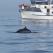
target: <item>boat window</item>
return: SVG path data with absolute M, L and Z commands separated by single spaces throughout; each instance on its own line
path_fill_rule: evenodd
M 42 5 L 46 4 L 47 5 L 48 4 L 48 0 L 31 0 L 31 4 L 39 4 L 41 5 L 44 4 Z
M 36 2 L 36 4 L 44 5 L 45 3 L 47 6 L 48 2 Z
M 29 11 L 41 12 L 41 9 L 40 8 L 32 7 L 24 10 Z

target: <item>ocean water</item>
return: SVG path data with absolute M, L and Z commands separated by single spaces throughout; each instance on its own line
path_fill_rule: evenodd
M 53 53 L 53 20 L 26 20 L 23 22 L 22 22 L 20 13 L 18 11 L 16 7 L 16 3 L 15 5 L 16 2 L 12 0 L 11 1 L 9 0 L 2 1 L 4 0 L 0 1 L 0 53 Z M 31 30 L 33 32 L 39 32 L 37 33 L 12 33 L 15 32 L 21 28 L 25 27 L 26 25 L 27 27 L 27 28 Z M 22 3 L 22 0 L 21 1 Z
M 18 17 L 16 18 L 15 17 L 5 17 L 5 20 L 4 17 L 0 17 L 0 53 L 53 53 L 53 20 L 27 20 L 25 21 L 23 23 L 21 22 L 21 19 L 18 19 Z M 32 32 L 38 32 L 38 33 L 13 33 L 13 32 L 16 32 L 18 29 L 23 28 L 26 25 L 28 29 L 30 29 Z M 22 24 L 21 23 L 22 23 Z

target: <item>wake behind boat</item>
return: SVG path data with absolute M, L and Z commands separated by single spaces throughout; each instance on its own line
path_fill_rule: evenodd
M 29 0 L 31 1 L 31 5 L 25 4 L 23 4 L 19 5 L 20 9 L 20 14 L 21 12 L 22 19 L 53 19 L 53 2 L 52 4 L 53 1 L 51 0 Z

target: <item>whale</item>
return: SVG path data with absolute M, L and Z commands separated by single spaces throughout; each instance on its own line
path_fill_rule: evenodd
M 20 30 L 16 31 L 16 33 L 31 33 L 31 29 L 30 31 L 26 26 L 22 29 L 18 29 Z
M 9 32 L 8 30 L 8 33 L 41 33 L 39 32 L 34 31 L 36 32 L 34 32 L 29 29 L 25 26 L 24 28 L 20 29 L 19 29 L 15 32 Z

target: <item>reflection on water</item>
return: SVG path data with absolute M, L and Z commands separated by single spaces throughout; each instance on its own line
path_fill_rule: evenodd
M 53 53 L 53 20 L 26 20 L 21 24 L 25 24 L 21 26 L 15 25 L 9 25 L 11 24 L 7 25 L 0 25 L 0 52 L 3 53 Z M 8 33 L 8 31 L 11 32 L 16 32 L 19 28 L 23 28 L 26 24 L 27 28 L 28 28 L 32 31 L 37 32 L 41 32 L 39 33 L 25 33 L 27 34 L 23 33 Z M 10 22 L 13 23 L 15 22 Z M 7 21 L 6 20 L 6 22 L 7 22 Z
M 22 24 L 27 26 L 29 28 L 33 30 L 43 31 L 43 30 L 47 31 L 49 29 L 53 27 L 52 22 L 53 24 L 53 20 L 24 20 L 22 23 Z
M 46 50 L 51 51 L 53 51 L 53 47 L 52 49 L 53 43 L 53 35 L 52 37 L 53 33 L 53 20 L 34 20 L 28 21 L 30 20 L 23 20 L 25 21 L 21 24 L 27 25 L 26 26 L 32 30 L 37 31 L 42 33 L 39 33 L 39 37 L 38 35 L 39 39 L 38 37 L 39 42 L 38 40 L 39 43 L 37 48 L 39 49 L 47 48 L 46 49 Z M 40 48 L 38 48 L 38 47 L 39 47 Z M 42 47 L 43 48 L 41 48 L 41 47 Z
M 19 52 L 20 53 L 48 53 L 48 51 L 38 50 L 35 50 L 31 51 L 17 51 L 17 53 Z

